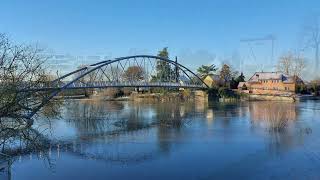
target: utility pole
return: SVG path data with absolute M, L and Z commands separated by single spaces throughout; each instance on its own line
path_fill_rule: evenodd
M 274 35 L 270 34 L 271 35 L 268 35 L 264 37 L 259 38 L 255 38 L 241 39 L 240 42 L 244 42 L 248 43 L 248 45 L 250 48 L 251 53 L 255 61 L 256 61 L 256 57 L 253 51 L 251 44 L 253 42 L 270 41 L 271 41 L 271 64 L 275 63 L 274 62 L 274 45 L 276 38 Z

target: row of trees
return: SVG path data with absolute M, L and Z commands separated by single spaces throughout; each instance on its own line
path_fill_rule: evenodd
M 159 61 L 156 62 L 156 74 L 152 76 L 152 81 L 156 81 L 169 82 L 175 79 L 176 75 L 177 77 L 174 67 L 169 63 L 168 62 L 159 60 Z M 124 74 L 124 78 L 127 80 L 131 81 L 135 81 L 144 80 L 145 78 L 145 70 L 139 66 L 130 66 L 132 67 L 128 67 Z M 158 52 L 157 56 L 160 57 L 167 59 L 169 59 L 169 55 L 168 48 L 166 47 L 164 48 Z
M 163 82 L 174 82 L 177 78 L 175 66 L 168 62 L 160 60 L 158 60 L 155 65 L 156 66 L 150 65 L 155 68 L 155 74 L 148 74 L 148 67 L 140 66 L 138 62 L 136 62 L 136 65 L 132 65 L 127 67 L 122 67 L 126 69 L 121 69 L 116 66 L 111 67 L 111 66 L 106 67 L 107 69 L 87 74 L 87 75 L 79 79 L 79 82 L 85 83 L 89 82 L 98 81 L 127 81 L 131 82 L 138 81 L 148 81 L 150 80 L 154 82 L 160 81 Z M 157 56 L 167 59 L 169 59 L 169 55 L 168 48 L 166 47 L 158 52 Z M 118 94 L 122 94 L 123 89 L 119 88 L 115 88 L 111 90 L 106 94 Z M 86 73 L 85 69 L 84 71 L 80 71 L 74 75 L 74 79 L 80 76 L 84 73 Z M 90 90 L 84 90 L 84 94 L 89 96 L 94 91 Z M 86 67 L 86 65 L 81 65 L 77 68 L 80 69 Z M 83 92 L 74 92 L 77 93 L 83 94 Z M 124 93 L 127 94 L 129 93 Z
M 102 73 L 105 75 L 109 76 L 110 80 L 114 80 L 115 77 L 119 78 L 120 77 L 123 79 L 127 81 L 137 81 L 146 80 L 146 79 L 148 75 L 144 67 L 142 67 L 138 65 L 128 66 L 127 68 L 124 72 L 120 69 L 118 69 L 114 67 Z M 165 61 L 159 60 L 156 63 L 156 74 L 152 75 L 152 81 L 156 81 L 169 82 L 174 80 L 176 76 L 176 72 L 174 66 L 169 63 Z M 99 77 L 95 73 L 91 73 L 80 79 L 81 82 L 89 82 L 94 80 L 94 78 Z M 160 51 L 159 52 L 157 56 L 167 59 L 169 59 L 169 54 L 167 46 Z M 75 77 L 77 77 L 83 73 L 84 73 L 84 71 L 76 74 Z M 86 66 L 87 65 L 81 65 L 77 68 L 80 69 Z
M 216 85 L 226 87 L 233 89 L 238 87 L 239 82 L 244 82 L 245 80 L 243 73 L 240 73 L 240 76 L 238 71 L 233 70 L 231 66 L 227 64 L 223 64 L 219 72 L 218 69 L 213 63 L 212 65 L 206 66 L 208 65 L 203 65 L 198 68 L 197 71 L 200 77 L 200 78 L 204 79 L 208 76 L 212 76 L 217 75 L 219 76 L 219 83 Z

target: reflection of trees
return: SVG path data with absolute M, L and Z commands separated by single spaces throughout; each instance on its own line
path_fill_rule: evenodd
M 68 106 L 65 113 L 67 120 L 74 125 L 81 137 L 82 135 L 86 136 L 104 132 L 105 130 L 109 128 L 110 123 L 112 120 L 110 114 L 121 110 L 123 109 L 123 105 L 117 102 L 107 103 L 102 101 L 96 100 L 87 100 L 89 101 L 83 100 L 85 101 L 73 101 L 69 102 Z
M 208 106 L 208 109 L 211 110 L 215 117 L 216 118 L 223 118 L 222 125 L 227 126 L 230 124 L 230 120 L 235 117 L 241 117 L 245 116 L 246 111 L 245 113 L 244 109 L 245 109 L 242 102 L 210 102 Z
M 265 124 L 269 130 L 282 130 L 288 126 L 290 122 L 295 121 L 297 117 L 296 105 L 295 103 L 285 102 L 287 103 L 281 102 L 251 102 L 249 106 L 251 118 L 253 123 L 256 124 Z
M 165 153 L 170 151 L 171 144 L 184 137 L 181 130 L 191 118 L 195 116 L 195 105 L 192 103 L 182 103 L 176 104 L 172 103 L 154 104 L 153 105 L 133 102 L 110 102 L 90 100 L 86 101 L 72 101 L 66 102 L 62 114 L 65 119 L 77 130 L 78 134 L 76 138 L 63 141 L 57 141 L 49 139 L 34 129 L 26 129 L 18 133 L 2 133 L 1 137 L 7 134 L 8 140 L 1 140 L 4 152 L 16 157 L 32 154 L 37 154 L 41 158 L 46 158 L 51 168 L 54 168 L 54 164 L 52 164 L 50 159 L 56 158 L 63 158 L 58 154 L 63 153 L 80 158 L 115 163 L 135 163 L 157 158 Z M 140 145 L 138 149 L 133 148 L 132 141 L 128 143 L 124 142 L 119 143 L 118 140 L 125 140 L 134 136 L 138 135 L 145 139 L 144 133 L 149 132 L 149 128 L 157 131 L 157 141 L 150 143 L 144 143 L 146 148 Z M 99 137 L 98 141 L 94 140 Z
M 150 116 L 147 113 L 146 115 L 146 110 L 149 108 L 143 104 L 135 104 L 129 103 L 130 108 L 118 117 L 117 116 L 118 120 L 115 124 L 116 126 L 124 131 L 133 131 L 142 129 L 147 128 L 152 126 L 152 124 Z
M 114 102 L 96 101 L 73 101 L 69 103 L 65 113 L 67 120 L 74 125 L 81 136 L 96 136 L 98 135 L 103 136 L 109 134 L 114 134 L 122 132 L 134 131 L 146 128 L 157 126 L 161 127 L 162 129 L 169 128 L 180 128 L 186 124 L 189 116 L 194 115 L 194 104 L 189 103 L 185 103 L 177 105 L 173 103 L 153 104 L 152 108 L 147 104 L 132 102 Z M 128 108 L 125 108 L 125 104 L 127 104 Z
M 269 151 L 275 154 L 286 152 L 296 146 L 304 144 L 303 143 L 304 139 L 307 134 L 306 134 L 302 132 L 294 131 L 290 131 L 292 132 L 285 132 L 287 133 L 281 132 L 273 132 L 269 133 L 268 140 L 267 138 L 268 143 L 268 147 Z
M 0 158 L 0 178 L 2 179 L 6 179 L 11 180 L 11 169 L 12 163 L 10 159 L 6 159 L 9 157 L 4 154 L 0 154 L 0 157 L 5 159 L 1 160 Z
M 104 136 L 112 134 L 116 135 L 121 133 L 138 130 L 150 127 L 154 125 L 149 115 L 144 112 L 150 107 L 140 104 L 136 104 L 132 105 L 129 102 L 130 108 L 124 109 L 126 103 L 111 101 L 107 102 L 103 101 L 76 101 L 74 102 L 70 102 L 65 114 L 69 122 L 73 124 L 79 133 L 80 136 L 88 137 L 89 136 L 96 137 L 100 136 Z
M 41 151 L 49 147 L 49 140 L 35 129 L 31 128 L 26 128 L 24 129 L 19 130 L 7 129 L 2 129 L 1 131 L 0 140 L 1 152 L 6 154 L 10 156 L 15 156 L 19 154 L 25 154 L 30 153 L 36 151 Z
M 7 171 L 7 178 L 11 180 L 11 167 L 12 161 L 14 161 L 17 157 L 29 154 L 36 152 L 42 152 L 42 158 L 46 161 L 50 168 L 52 168 L 53 164 L 50 159 L 48 155 L 47 150 L 50 146 L 49 140 L 35 129 L 31 128 L 15 129 L 6 128 L 0 130 L 0 146 L 1 148 L 0 153 L 3 154 L 0 158 L 0 162 L 5 159 L 8 163 L 7 162 L 7 167 L 4 167 L 4 171 Z
M 297 103 L 287 102 L 263 102 L 251 102 L 249 105 L 251 119 L 254 127 L 265 127 L 268 131 L 266 137 L 269 144 L 268 148 L 271 152 L 275 153 L 279 153 L 287 150 L 304 143 L 305 136 L 312 132 L 310 128 L 302 127 L 301 124 L 294 123 L 297 119 L 298 114 L 297 107 Z
M 180 138 L 182 138 L 181 133 L 181 128 L 186 125 L 187 122 L 188 124 L 188 119 L 192 116 L 194 116 L 194 108 L 195 108 L 194 104 L 188 103 L 181 103 L 177 104 L 173 103 L 163 103 L 165 104 L 160 104 L 155 107 L 156 114 L 156 118 L 158 125 L 157 131 L 158 135 L 158 139 L 159 147 L 161 151 L 166 152 L 170 151 L 170 147 L 172 142 L 172 140 L 177 140 Z
M 241 111 L 243 108 L 243 103 L 241 102 L 210 102 L 209 104 L 209 108 L 213 110 L 217 116 L 226 117 L 236 117 L 240 116 L 240 117 L 244 115 L 245 114 Z

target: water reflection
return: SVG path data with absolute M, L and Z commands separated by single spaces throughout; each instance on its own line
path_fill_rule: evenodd
M 189 103 L 173 104 L 160 104 L 156 105 L 151 103 L 143 104 L 145 103 L 129 102 L 116 102 L 94 101 L 76 101 L 74 102 L 70 102 L 65 110 L 65 118 L 69 124 L 70 124 L 75 128 L 78 133 L 79 137 L 84 138 L 91 135 L 96 136 L 100 134 L 104 135 L 109 134 L 116 134 L 122 132 L 128 132 L 158 126 L 168 128 L 170 127 L 175 128 L 180 128 L 188 123 L 189 119 L 187 118 L 195 115 L 194 110 L 195 106 Z
M 21 159 L 22 156 L 28 156 L 26 155 L 32 156 L 30 154 L 37 153 L 39 158 L 43 159 L 46 164 L 52 169 L 53 165 L 49 154 L 47 150 L 49 149 L 50 145 L 50 140 L 34 128 L 28 127 L 29 128 L 17 129 L 11 129 L 9 128 L 5 129 L 1 129 L 0 144 L 1 149 L 0 156 L 0 176 L 4 179 L 11 179 L 11 171 L 12 165 L 17 159 Z
M 101 103 L 101 101 L 95 100 L 79 100 L 77 101 L 72 101 L 68 102 L 68 105 L 64 113 L 66 121 L 73 126 L 76 130 L 79 138 L 87 138 L 91 136 L 97 136 L 95 135 L 103 133 L 110 128 L 110 124 L 113 122 L 112 119 L 117 117 L 119 111 L 120 111 L 125 107 L 119 103 Z M 111 113 L 113 113 L 114 117 L 111 116 Z
M 87 162 L 97 162 L 93 165 L 98 167 L 101 162 L 113 168 L 118 164 L 130 167 L 138 165 L 150 165 L 158 166 L 161 161 L 166 160 L 170 164 L 175 164 L 175 158 L 178 162 L 191 161 L 200 168 L 204 164 L 208 165 L 222 162 L 223 169 L 236 168 L 232 163 L 239 153 L 251 153 L 253 157 L 245 158 L 247 162 L 238 161 L 244 163 L 248 169 L 254 167 L 255 162 L 264 162 L 274 155 L 281 156 L 288 155 L 293 150 L 305 145 L 315 132 L 314 127 L 310 132 L 308 123 L 301 122 L 301 118 L 308 117 L 298 103 L 262 102 L 237 102 L 215 103 L 198 102 L 170 103 L 112 102 L 93 100 L 70 100 L 64 106 L 60 119 L 51 119 L 50 126 L 40 126 L 36 129 L 27 129 L 23 132 L 10 135 L 11 140 L 1 140 L 2 151 L 15 157 L 13 163 L 16 167 L 27 162 L 35 163 L 37 159 L 43 159 L 46 168 L 50 169 L 49 173 L 58 173 L 59 162 L 73 163 L 83 159 Z M 56 138 L 70 132 L 76 132 L 65 138 Z M 240 151 L 230 154 L 230 148 L 236 148 Z M 273 131 L 279 124 L 284 128 L 279 131 Z M 46 128 L 50 128 L 51 133 L 43 135 Z M 259 151 L 250 152 L 252 147 L 258 147 Z M 311 115 L 320 114 L 313 111 Z M 89 169 L 93 172 L 98 169 Z M 222 169 L 221 174 L 226 175 Z M 103 177 L 109 177 L 105 173 Z M 314 104 L 309 106 L 314 108 Z M 58 125 L 62 123 L 63 127 Z M 200 160 L 202 156 L 206 157 Z
M 281 153 L 286 152 L 294 147 L 303 145 L 305 138 L 313 131 L 310 127 L 305 124 L 297 123 L 299 114 L 298 104 L 293 102 L 253 102 L 249 104 L 250 115 L 252 122 L 253 126 L 258 128 L 262 128 L 266 130 L 267 135 L 265 135 L 268 149 L 271 154 L 277 154 Z
M 267 126 L 268 129 L 272 131 L 280 131 L 285 129 L 297 119 L 297 114 L 296 103 L 288 102 L 253 102 L 255 103 L 250 103 L 249 107 L 250 111 L 250 115 L 253 123 L 256 124 L 263 125 Z
M 71 101 L 66 103 L 63 115 L 63 119 L 53 119 L 52 126 L 45 126 L 45 128 L 51 127 L 50 134 L 43 135 L 39 133 L 43 126 L 39 126 L 39 131 L 34 129 L 28 129 L 36 135 L 29 134 L 25 139 L 36 139 L 32 142 L 37 142 L 36 146 L 29 147 L 30 143 L 24 143 L 28 146 L 16 146 L 18 150 L 10 149 L 3 151 L 15 157 L 20 157 L 29 156 L 28 160 L 31 160 L 33 156 L 37 158 L 47 158 L 48 162 L 61 158 L 61 154 L 68 154 L 77 157 L 87 159 L 107 162 L 128 163 L 135 163 L 153 159 L 170 152 L 171 148 L 171 144 L 180 139 L 185 138 L 181 134 L 181 129 L 187 125 L 195 115 L 195 107 L 193 103 L 169 104 L 147 104 L 132 102 L 116 102 L 94 101 L 84 101 Z M 65 121 L 67 126 L 66 131 L 73 129 L 77 133 L 71 138 L 61 140 L 51 137 L 59 137 L 54 134 L 64 132 L 56 130 L 55 123 L 61 121 Z M 17 134 L 16 138 L 21 144 L 19 137 L 26 134 Z M 54 169 L 54 166 L 49 163 L 49 167 Z M 149 138 L 153 134 L 157 135 Z M 145 141 L 151 141 L 146 144 Z

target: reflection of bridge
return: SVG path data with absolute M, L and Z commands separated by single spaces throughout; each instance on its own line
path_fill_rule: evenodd
M 41 104 L 31 112 L 28 116 L 30 118 L 41 108 L 51 100 L 55 96 L 61 92 L 68 89 L 106 88 L 113 87 L 121 88 L 122 87 L 149 87 L 172 88 L 204 89 L 209 88 L 196 74 L 186 67 L 176 61 L 178 60 L 173 61 L 162 57 L 146 55 L 138 55 L 136 56 L 132 56 L 117 58 L 112 60 L 108 60 L 85 66 L 64 75 L 50 82 L 41 83 L 36 86 L 22 88 L 22 91 L 28 92 L 47 91 L 51 91 L 51 94 L 45 98 Z

